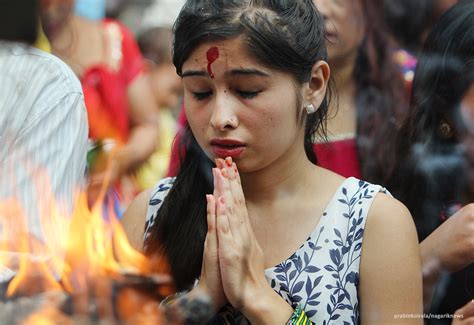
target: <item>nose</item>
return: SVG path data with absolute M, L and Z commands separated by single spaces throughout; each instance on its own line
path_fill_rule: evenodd
M 239 124 L 239 120 L 236 113 L 237 108 L 237 104 L 232 100 L 232 96 L 229 96 L 226 91 L 221 94 L 217 95 L 215 98 L 214 106 L 210 122 L 212 127 L 216 130 L 220 132 L 231 130 L 237 128 Z

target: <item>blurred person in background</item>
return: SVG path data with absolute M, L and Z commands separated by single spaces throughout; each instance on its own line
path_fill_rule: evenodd
M 0 174 L 0 214 L 7 213 L 7 218 L 12 218 L 5 210 L 15 205 L 7 199 L 12 199 L 21 205 L 27 225 L 27 231 L 37 239 L 44 239 L 41 224 L 41 218 L 49 218 L 53 208 L 59 208 L 59 213 L 66 217 L 71 215 L 77 191 L 84 185 L 86 166 L 88 122 L 82 90 L 79 81 L 69 67 L 56 57 L 33 47 L 38 35 L 39 3 L 35 0 L 10 1 L 0 0 Z M 10 239 L 12 244 L 18 243 L 19 238 L 14 235 L 17 226 L 21 227 L 23 220 L 10 220 L 10 225 L 0 224 L 0 237 L 3 244 Z M 0 282 L 4 273 L 0 265 Z M 31 254 L 39 253 L 32 248 Z
M 385 20 L 392 34 L 402 47 L 413 55 L 417 55 L 421 49 L 426 30 L 431 23 L 433 11 L 433 0 L 419 0 L 415 1 L 411 0 L 384 0 L 384 12 Z
M 460 0 L 419 0 L 415 1 L 411 0 L 384 0 L 384 12 L 385 20 L 392 34 L 402 47 L 416 57 L 421 50 L 424 42 L 433 26 L 439 19 L 442 15 Z
M 456 5 L 441 18 L 428 37 L 420 56 L 413 86 L 413 95 L 409 114 L 400 132 L 396 149 L 397 155 L 395 171 L 387 185 L 388 189 L 408 207 L 414 217 L 420 240 L 423 266 L 425 310 L 437 314 L 453 314 L 455 310 L 474 298 L 474 194 L 474 6 L 474 1 L 468 0 Z M 447 324 L 449 320 L 429 320 L 430 324 Z
M 346 177 L 353 176 L 384 184 L 393 158 L 393 153 L 387 143 L 396 133 L 399 127 L 398 122 L 405 113 L 408 101 L 402 75 L 399 68 L 392 58 L 397 46 L 391 39 L 380 14 L 382 10 L 378 2 L 367 0 L 346 1 L 314 0 L 315 5 L 324 15 L 326 23 L 326 35 L 329 60 L 336 91 L 330 107 L 327 123 L 328 142 L 323 138 L 316 138 L 314 147 L 319 165 Z
M 151 82 L 157 105 L 160 110 L 159 143 L 155 152 L 150 158 L 137 172 L 137 181 L 139 186 L 143 190 L 153 187 L 167 173 L 171 153 L 172 143 L 176 133 L 176 120 L 175 116 L 179 107 L 179 103 L 183 92 L 181 80 L 177 74 L 172 61 L 172 29 L 164 27 L 156 27 L 142 32 L 138 37 L 138 44 L 144 56 L 146 64 L 146 70 Z
M 430 30 L 444 12 L 459 1 L 457 0 L 419 0 L 415 1 L 409 0 L 384 0 L 384 16 L 391 33 L 400 45 L 401 47 L 394 55 L 395 60 L 401 67 L 408 90 L 411 91 L 411 86 L 416 65 L 416 59 Z
M 97 200 L 100 190 L 109 188 L 106 203 L 109 208 L 114 209 L 116 214 L 120 216 L 122 207 L 127 205 L 135 195 L 137 187 L 132 173 L 147 160 L 155 150 L 158 136 L 158 118 L 159 114 L 151 88 L 144 70 L 143 58 L 133 37 L 127 29 L 119 22 L 105 19 L 105 0 L 43 0 L 42 20 L 45 31 L 51 42 L 53 53 L 68 63 L 81 81 L 89 117 L 90 137 L 95 146 L 89 156 L 90 172 L 88 193 L 91 205 Z

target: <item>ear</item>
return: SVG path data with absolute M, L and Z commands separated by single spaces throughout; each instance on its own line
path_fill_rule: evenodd
M 312 68 L 311 77 L 307 85 L 305 97 L 305 106 L 312 104 L 316 109 L 319 108 L 322 102 L 325 97 L 330 77 L 330 68 L 327 62 L 321 60 L 316 63 Z

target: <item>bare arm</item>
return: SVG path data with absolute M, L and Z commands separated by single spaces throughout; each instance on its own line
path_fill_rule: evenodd
M 415 227 L 411 216 L 407 209 L 398 201 L 384 194 L 378 194 L 369 213 L 363 242 L 360 272 L 360 286 L 361 324 L 422 324 L 422 319 L 411 318 L 396 318 L 401 314 L 422 314 L 422 278 L 419 246 Z
M 143 250 L 144 229 L 145 221 L 149 199 L 151 194 L 151 190 L 147 190 L 138 195 L 125 212 L 121 220 L 122 225 L 125 231 L 131 246 L 135 249 L 139 251 Z
M 432 298 L 433 291 L 442 272 L 455 272 L 464 268 L 474 262 L 474 204 L 470 204 L 465 206 L 441 225 L 423 241 L 420 245 L 423 269 L 424 299 L 425 311 L 430 307 Z
M 147 160 L 156 149 L 158 138 L 159 112 L 156 106 L 152 91 L 148 80 L 144 74 L 141 74 L 132 81 L 127 90 L 128 99 L 130 106 L 131 132 L 128 142 L 116 153 L 119 166 L 119 175 L 134 170 Z

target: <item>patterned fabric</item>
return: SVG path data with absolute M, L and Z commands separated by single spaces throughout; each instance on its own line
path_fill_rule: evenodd
M 306 315 L 313 323 L 325 325 L 332 324 L 359 324 L 358 286 L 359 282 L 359 269 L 364 230 L 369 210 L 377 192 L 387 193 L 382 187 L 352 178 L 348 178 L 341 185 L 336 192 L 322 215 L 318 224 L 309 237 L 296 252 L 279 264 L 265 271 L 266 277 L 272 288 L 286 301 L 294 308 L 301 304 Z M 145 241 L 149 236 L 149 232 L 156 219 L 157 213 L 162 203 L 173 183 L 174 178 L 168 178 L 159 182 L 152 194 L 147 214 L 145 232 Z M 226 306 L 218 315 L 213 323 L 220 324 L 245 324 L 249 322 L 230 306 Z

